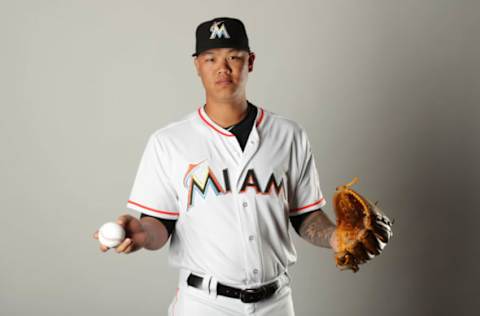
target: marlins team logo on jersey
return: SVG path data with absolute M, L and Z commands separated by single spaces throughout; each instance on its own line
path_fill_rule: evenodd
M 187 188 L 188 198 L 187 210 L 193 205 L 197 196 L 199 196 L 204 199 L 207 199 L 209 194 L 217 196 L 227 194 L 231 192 L 230 178 L 229 175 L 228 168 L 222 170 L 223 186 L 213 171 L 208 165 L 205 160 L 198 163 L 189 164 L 183 180 L 184 187 Z M 263 190 L 257 177 L 254 169 L 248 169 L 239 192 L 240 194 L 244 193 L 250 187 L 256 191 L 256 194 L 265 195 L 271 195 L 275 191 L 276 195 L 285 194 L 283 178 L 278 184 L 273 173 L 272 172 Z
M 211 34 L 210 39 L 221 38 L 223 37 L 229 39 L 230 37 L 224 24 L 223 21 L 215 21 L 210 28 L 210 30 Z

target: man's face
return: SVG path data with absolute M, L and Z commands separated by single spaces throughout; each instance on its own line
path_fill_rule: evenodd
M 250 53 L 246 51 L 229 48 L 215 48 L 203 52 L 194 59 L 197 72 L 201 79 L 206 91 L 207 95 L 216 99 L 223 100 L 231 100 L 245 93 L 246 84 L 249 72 L 253 70 L 253 64 L 255 57 L 254 53 Z

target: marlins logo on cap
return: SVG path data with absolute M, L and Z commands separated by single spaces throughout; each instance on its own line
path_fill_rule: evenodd
M 217 48 L 234 48 L 250 52 L 248 37 L 243 22 L 236 18 L 220 17 L 207 21 L 206 21 L 197 26 L 196 33 L 196 52 L 191 56 L 197 56 L 207 50 Z
M 210 39 L 215 39 L 216 37 L 221 38 L 222 36 L 226 38 L 230 38 L 224 23 L 222 22 L 224 21 L 214 21 L 211 26 L 210 29 L 211 34 Z

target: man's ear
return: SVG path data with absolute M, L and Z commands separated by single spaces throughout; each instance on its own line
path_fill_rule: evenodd
M 248 71 L 251 72 L 253 71 L 253 67 L 256 56 L 254 52 L 250 52 L 249 54 L 248 63 Z
M 194 63 L 196 70 L 198 76 L 200 76 L 199 69 L 199 62 L 196 56 L 194 59 Z

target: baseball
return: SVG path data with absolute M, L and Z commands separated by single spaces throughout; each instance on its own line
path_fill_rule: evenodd
M 99 242 L 103 245 L 110 248 L 118 246 L 125 238 L 125 232 L 122 226 L 116 223 L 112 222 L 107 222 L 100 227 L 98 235 Z

